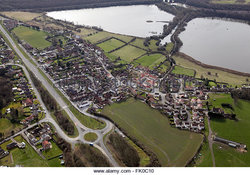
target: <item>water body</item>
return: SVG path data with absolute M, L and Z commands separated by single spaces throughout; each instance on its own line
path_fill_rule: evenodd
M 180 38 L 183 42 L 183 46 L 181 47 L 180 51 L 186 54 L 203 63 L 222 67 L 231 69 L 242 72 L 250 73 L 250 25 L 242 23 L 222 20 L 216 19 L 198 18 L 189 22 L 187 26 L 185 31 L 180 34 Z
M 73 22 L 76 24 L 91 26 L 95 26 L 100 27 L 106 31 L 122 34 L 140 37 L 147 37 L 153 35 L 160 35 L 163 31 L 163 26 L 168 22 L 172 20 L 174 16 L 159 9 L 154 5 L 136 5 L 132 6 L 122 6 L 99 8 L 88 9 L 74 10 L 58 11 L 52 12 L 48 12 L 47 15 L 53 18 Z

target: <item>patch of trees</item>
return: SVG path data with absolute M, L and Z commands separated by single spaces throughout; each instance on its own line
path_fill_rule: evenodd
M 6 73 L 4 72 L 6 71 L 2 70 L 0 72 L 0 109 L 1 109 L 6 106 L 11 102 L 13 101 L 12 86 L 11 79 L 6 76 L 2 76 Z
M 233 106 L 230 104 L 226 103 L 223 103 L 220 105 L 224 108 L 228 108 L 232 110 L 234 110 Z
M 219 119 L 223 119 L 224 117 L 224 115 L 220 113 L 210 112 L 208 112 L 208 114 L 211 119 L 215 118 Z
M 151 4 L 156 3 L 162 1 L 160 0 L 56 0 L 50 1 L 52 0 L 42 0 L 38 1 L 36 0 L 22 0 L 22 3 L 20 3 L 20 0 L 0 0 L 0 10 L 10 11 L 13 10 L 18 10 L 39 11 L 52 11 L 56 10 L 73 9 L 87 8 L 104 7 L 111 6 L 126 5 L 147 4 Z
M 239 99 L 250 100 L 250 89 L 235 89 L 237 90 L 233 90 L 231 93 L 231 97 L 235 99 Z
M 29 72 L 31 79 L 39 92 L 44 103 L 50 112 L 51 111 L 57 111 L 58 107 L 57 108 L 57 104 L 55 100 L 43 86 L 42 84 L 35 76 L 32 72 Z
M 139 165 L 140 159 L 138 154 L 136 150 L 129 144 L 128 144 L 126 140 L 116 133 L 114 133 L 109 136 L 109 138 L 108 143 L 113 147 L 117 154 L 118 159 L 120 159 L 126 166 L 131 167 L 138 167 Z
M 56 134 L 55 133 L 56 140 L 55 138 L 55 142 L 59 148 L 63 151 L 63 154 L 65 162 L 65 166 L 68 167 L 73 167 L 75 166 L 72 155 L 73 155 L 71 145 L 63 139 Z
M 58 123 L 59 123 L 60 127 L 70 135 L 73 135 L 74 133 L 74 126 L 71 121 L 67 118 L 66 114 L 64 114 L 60 111 L 58 109 L 56 100 L 52 97 L 50 93 L 44 88 L 41 82 L 37 79 L 33 73 L 29 71 L 30 76 L 34 84 L 39 92 L 41 96 L 42 100 L 46 106 L 49 111 L 54 112 L 55 112 L 54 114 Z
M 75 148 L 74 154 L 73 158 L 75 162 L 76 160 L 77 165 L 82 165 L 90 167 L 109 167 L 111 166 L 109 162 L 105 156 L 97 149 L 91 146 L 85 144 L 81 144 Z
M 74 133 L 74 127 L 73 125 L 68 118 L 64 115 L 63 114 L 61 111 L 56 111 L 54 114 L 56 118 L 56 119 L 61 127 L 69 134 L 67 135 L 73 135 Z
M 104 118 L 110 121 L 115 124 L 115 126 L 131 140 L 147 154 L 150 158 L 150 163 L 146 166 L 149 167 L 161 167 L 161 165 L 156 155 L 150 150 L 145 146 L 138 140 L 132 136 L 131 136 L 123 129 L 116 124 L 118 123 L 116 123 L 111 119 L 109 117 L 99 113 L 94 113 L 94 115 L 99 117 Z

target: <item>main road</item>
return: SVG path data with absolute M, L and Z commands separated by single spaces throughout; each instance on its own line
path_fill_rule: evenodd
M 62 109 L 64 109 L 70 118 L 74 123 L 78 131 L 79 135 L 77 138 L 73 139 L 69 137 L 64 133 L 53 119 L 51 116 L 47 118 L 48 122 L 49 122 L 53 123 L 60 135 L 63 135 L 63 138 L 73 144 L 75 144 L 76 140 L 83 143 L 90 143 L 84 140 L 84 134 L 88 132 L 93 132 L 97 134 L 98 138 L 95 142 L 94 141 L 95 145 L 99 144 L 100 146 L 95 146 L 98 148 L 106 155 L 112 165 L 116 167 L 119 166 L 117 162 L 114 159 L 112 155 L 106 147 L 104 143 L 103 142 L 103 136 L 107 133 L 112 129 L 114 125 L 110 122 L 108 120 L 102 119 L 106 124 L 105 128 L 101 130 L 95 130 L 88 128 L 85 126 L 76 118 L 62 98 L 57 92 L 43 76 L 39 71 L 39 65 L 37 64 L 35 65 L 30 62 L 22 53 L 17 46 L 13 40 L 0 23 L 0 29 L 10 43 L 14 50 L 29 70 L 34 73 L 35 76 L 40 80 L 43 85 L 53 97 L 55 99 Z M 87 113 L 84 113 L 84 114 L 94 118 L 96 117 Z M 33 60 L 32 56 L 29 58 Z M 45 107 L 44 103 L 42 107 Z

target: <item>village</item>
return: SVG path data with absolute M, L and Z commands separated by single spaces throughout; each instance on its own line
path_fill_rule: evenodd
M 121 103 L 132 97 L 139 100 L 153 108 L 158 110 L 167 117 L 171 126 L 183 130 L 204 134 L 205 126 L 205 120 L 216 114 L 228 119 L 235 119 L 235 115 L 224 112 L 222 108 L 211 108 L 209 103 L 210 93 L 230 93 L 234 88 L 225 83 L 215 83 L 206 79 L 199 79 L 192 76 L 176 74 L 168 70 L 164 79 L 162 74 L 157 70 L 153 71 L 143 66 L 139 65 L 119 63 L 111 60 L 107 57 L 101 48 L 81 38 L 70 30 L 64 30 L 49 28 L 43 29 L 50 34 L 46 39 L 52 42 L 52 45 L 44 49 L 40 49 L 34 48 L 29 44 L 18 39 L 22 46 L 34 59 L 38 63 L 40 68 L 54 84 L 70 101 L 80 111 L 95 114 L 100 113 L 103 108 L 114 103 Z M 33 91 L 32 87 L 28 82 L 22 69 L 17 66 L 12 66 L 7 64 L 1 67 L 8 68 L 8 75 L 12 76 L 13 84 L 14 103 L 18 103 L 19 109 L 15 109 L 11 107 L 5 108 L 5 115 L 21 125 L 20 131 L 34 124 L 43 118 L 46 113 L 42 108 Z M 12 142 L 6 145 L 6 149 L 0 147 L 0 159 L 10 154 L 9 151 L 15 148 L 24 149 L 27 142 L 43 159 L 47 159 L 46 152 L 56 146 L 55 141 L 53 137 L 54 133 L 49 125 L 43 123 L 25 131 L 21 134 L 23 139 L 27 141 L 18 142 L 11 138 Z M 2 64 L 14 60 L 14 53 L 8 47 L 1 37 L 0 48 L 5 52 L 1 52 Z M 18 26 L 23 26 L 32 28 L 35 30 L 41 30 L 38 27 L 12 20 L 5 20 L 4 25 L 9 31 Z M 246 145 L 214 136 L 214 140 L 228 145 L 235 148 L 240 148 L 246 151 Z M 60 157 L 60 164 L 63 165 L 62 152 L 54 154 L 56 158 Z M 15 134 L 16 131 L 11 131 L 10 136 Z
M 130 64 L 126 65 L 124 71 L 116 71 L 116 66 L 103 52 L 100 48 L 82 39 L 71 31 L 65 30 L 58 30 L 46 28 L 47 32 L 51 33 L 50 40 L 53 40 L 53 45 L 43 50 L 34 49 L 28 43 L 22 42 L 23 47 L 34 57 L 44 71 L 53 81 L 58 88 L 81 110 L 88 110 L 92 112 L 97 111 L 114 102 L 121 102 L 132 96 L 148 104 L 153 108 L 159 109 L 164 114 L 169 117 L 170 124 L 180 129 L 185 129 L 196 132 L 201 132 L 205 129 L 204 119 L 208 114 L 207 101 L 209 97 L 209 92 L 230 92 L 231 89 L 225 84 L 214 86 L 210 86 L 206 85 L 204 80 L 199 80 L 189 76 L 170 73 L 167 77 L 164 87 L 166 93 L 157 93 L 160 85 L 160 77 L 158 77 L 159 72 L 150 70 L 140 65 L 134 66 Z M 3 22 L 7 29 L 11 30 L 18 25 L 23 25 L 27 26 L 27 24 L 20 24 L 14 20 L 7 20 Z M 64 37 L 65 42 L 57 38 L 60 36 Z M 111 74 L 115 71 L 115 77 Z M 29 27 L 37 28 L 32 26 Z

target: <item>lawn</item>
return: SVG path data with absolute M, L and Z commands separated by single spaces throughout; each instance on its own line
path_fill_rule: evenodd
M 246 79 L 247 77 L 237 75 L 230 73 L 228 73 L 224 71 L 213 69 L 204 68 L 192 62 L 191 62 L 184 58 L 179 56 L 175 56 L 173 57 L 175 60 L 177 65 L 187 68 L 192 69 L 196 71 L 196 78 L 201 78 L 201 76 L 202 76 L 211 80 L 217 79 L 215 80 L 218 82 L 224 82 L 229 83 L 229 84 L 234 86 L 236 85 L 240 85 L 244 83 L 246 83 Z M 211 72 L 211 75 L 208 75 L 208 72 Z M 215 75 L 217 72 L 218 76 Z M 250 80 L 250 77 L 249 78 Z
M 116 39 L 112 38 L 113 39 L 110 39 L 102 43 L 97 45 L 98 46 L 104 50 L 105 52 L 109 52 L 119 47 L 120 47 L 126 43 L 124 43 Z
M 51 141 L 52 147 L 51 149 L 44 151 L 42 153 L 46 159 L 49 159 L 60 155 L 63 154 L 62 150 L 54 143 L 56 142 Z
M 234 109 L 233 113 L 234 112 L 238 121 L 230 120 L 229 119 L 225 120 L 211 120 L 211 124 L 212 130 L 217 135 L 223 138 L 246 144 L 248 148 L 250 144 L 250 135 L 249 131 L 250 121 L 250 101 L 239 100 L 235 103 L 229 94 L 210 94 L 210 102 L 216 107 L 221 107 L 221 103 L 228 103 L 232 105 Z M 214 151 L 216 166 L 224 166 L 228 167 L 233 166 L 250 166 L 250 153 L 249 151 L 245 153 L 241 153 L 234 149 L 230 148 L 226 146 L 226 147 L 219 148 L 216 143 L 214 146 Z M 216 101 L 212 100 L 216 98 Z
M 16 148 L 10 151 L 10 155 L 8 156 L 12 156 L 14 162 L 13 162 L 7 157 L 6 159 L 11 161 L 2 162 L 3 165 L 14 166 L 19 165 L 25 167 L 46 167 L 48 166 L 47 162 L 40 157 L 26 141 L 21 138 L 21 136 L 19 136 L 18 140 L 21 141 L 25 142 L 26 146 L 26 148 L 24 149 L 20 149 Z M 7 147 L 1 145 L 1 147 L 5 149 Z M 9 141 L 9 142 L 4 145 L 6 145 L 9 143 L 13 142 L 11 141 Z
M 90 132 L 86 134 L 85 133 L 84 138 L 85 140 L 90 142 L 94 142 L 98 137 L 97 134 L 93 133 L 94 132 Z
M 12 11 L 10 12 L 1 12 L 2 14 L 11 18 L 13 18 L 17 20 L 24 21 L 24 22 L 29 21 L 43 14 L 37 13 L 26 12 L 16 11 Z
M 48 34 L 42 31 L 33 30 L 33 29 L 27 27 L 21 26 L 20 26 L 16 28 L 12 31 L 21 39 L 19 40 L 23 40 L 28 43 L 33 47 L 39 49 L 43 49 L 50 46 L 52 44 L 49 41 L 45 40 L 45 39 Z
M 160 112 L 149 107 L 144 103 L 135 100 L 131 98 L 125 102 L 117 104 L 112 104 L 111 106 L 107 106 L 103 109 L 102 113 L 109 117 L 113 120 L 131 136 L 137 139 L 144 145 L 154 152 L 163 166 L 185 166 L 188 160 L 193 157 L 199 147 L 202 140 L 202 136 L 191 132 L 183 131 L 177 129 L 170 126 L 169 122 L 167 117 L 163 116 Z
M 3 133 L 4 135 L 4 137 L 10 136 L 12 131 L 16 131 L 20 129 L 21 128 L 23 128 L 23 125 L 19 124 L 12 124 L 9 120 L 5 118 L 1 118 L 0 121 L 0 133 Z
M 175 66 L 172 72 L 172 73 L 177 74 L 181 74 L 190 76 L 194 76 L 195 72 L 194 70 L 186 68 L 179 66 Z
M 143 50 L 130 45 L 128 45 L 114 52 L 112 52 L 112 55 L 119 57 L 123 60 L 128 61 L 126 62 L 130 62 L 132 61 L 136 58 L 140 56 L 141 56 L 147 52 Z
M 48 161 L 41 158 L 27 142 L 19 135 L 20 136 L 15 137 L 14 139 L 18 142 L 25 142 L 26 146 L 26 148 L 24 149 L 20 149 L 16 148 L 10 151 L 10 155 L 1 160 L 0 165 L 13 166 L 20 165 L 18 166 L 27 167 L 61 167 L 60 162 L 58 158 L 54 159 Z M 1 145 L 2 148 L 6 150 L 6 145 L 12 142 L 11 140 Z M 60 152 L 61 154 L 61 150 L 55 150 L 55 149 L 53 150 L 57 152 L 56 153 Z M 53 147 L 57 147 L 59 149 L 56 145 L 52 143 L 53 145 Z M 13 161 L 12 163 L 11 157 L 12 155 Z
M 152 70 L 153 70 L 155 66 L 157 66 L 167 58 L 164 55 L 160 54 L 153 54 L 151 55 L 146 55 L 142 57 L 135 61 L 137 63 L 138 63 L 143 66 L 147 67 Z

